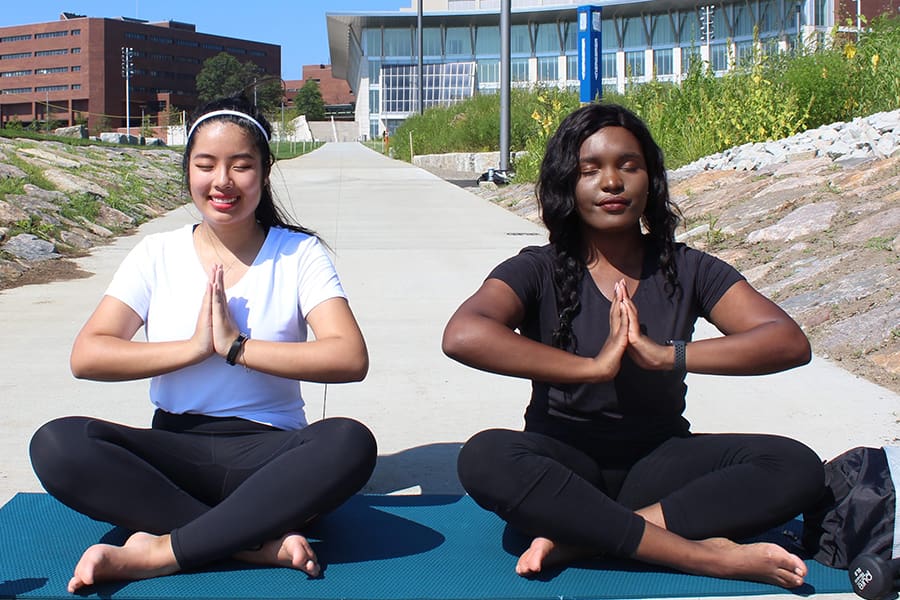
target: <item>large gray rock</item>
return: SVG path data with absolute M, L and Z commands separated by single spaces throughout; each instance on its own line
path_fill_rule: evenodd
M 755 243 L 765 241 L 790 241 L 806 235 L 827 230 L 830 226 L 833 218 L 839 209 L 838 202 L 823 202 L 802 206 L 797 209 L 774 225 L 750 233 L 746 238 L 749 243 Z
M 58 258 L 61 256 L 55 251 L 55 245 L 32 234 L 22 233 L 11 238 L 3 247 L 3 250 L 21 260 L 33 261 L 37 262 Z

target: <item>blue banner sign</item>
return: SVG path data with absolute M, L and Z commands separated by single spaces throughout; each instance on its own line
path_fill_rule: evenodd
M 577 8 L 578 28 L 578 63 L 580 87 L 580 102 L 585 103 L 593 101 L 602 95 L 601 28 L 601 10 L 600 6 L 584 5 Z

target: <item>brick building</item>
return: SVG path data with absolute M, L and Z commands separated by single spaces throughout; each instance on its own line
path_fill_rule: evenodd
M 288 106 L 293 105 L 293 99 L 306 82 L 313 80 L 317 82 L 325 104 L 326 116 L 344 120 L 354 120 L 356 97 L 346 80 L 333 78 L 331 65 L 317 65 L 303 65 L 302 70 L 303 80 L 285 80 L 286 102 Z
M 88 129 L 126 127 L 126 113 L 130 112 L 130 128 L 140 128 L 142 115 L 150 115 L 151 125 L 164 124 L 166 111 L 169 106 L 190 110 L 197 105 L 195 81 L 204 61 L 222 52 L 230 53 L 241 62 L 253 61 L 267 75 L 279 77 L 281 69 L 281 47 L 276 45 L 201 33 L 191 24 L 173 21 L 153 22 L 129 18 L 97 18 L 62 12 L 58 21 L 5 27 L 0 27 L 0 127 L 16 119 L 25 123 L 48 120 L 67 125 L 87 121 Z M 126 94 L 122 54 L 125 47 L 132 49 L 132 75 L 128 94 L 130 111 L 126 111 Z

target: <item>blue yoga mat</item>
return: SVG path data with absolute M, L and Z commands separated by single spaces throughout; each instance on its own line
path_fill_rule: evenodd
M 314 580 L 290 569 L 260 568 L 233 562 L 220 563 L 205 570 L 142 581 L 94 585 L 83 597 L 134 599 L 270 599 L 291 598 L 323 600 L 451 600 L 610 599 L 784 594 L 786 590 L 770 585 L 693 576 L 650 567 L 629 561 L 595 560 L 543 574 L 540 579 L 524 579 L 514 574 L 514 565 L 527 540 L 511 532 L 498 517 L 481 509 L 467 496 L 376 496 L 358 495 L 321 522 L 313 532 L 314 547 L 324 566 L 323 577 Z M 128 532 L 77 514 L 45 494 L 19 494 L 0 510 L 0 598 L 72 598 L 65 589 L 73 567 L 86 547 L 97 542 L 122 543 Z M 808 584 L 794 592 L 800 594 L 851 592 L 846 573 L 809 561 Z M 797 532 L 800 524 L 795 521 L 785 526 Z

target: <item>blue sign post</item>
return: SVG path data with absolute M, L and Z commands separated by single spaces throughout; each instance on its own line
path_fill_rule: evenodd
M 577 8 L 578 28 L 578 63 L 580 87 L 580 102 L 589 103 L 602 96 L 601 41 L 601 10 L 600 6 L 586 5 Z

